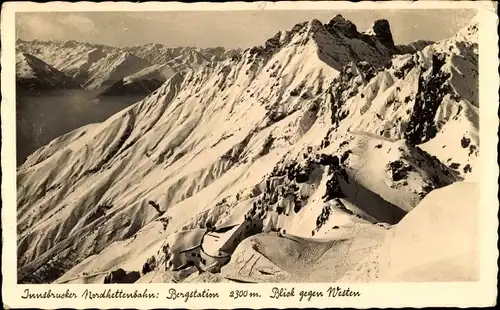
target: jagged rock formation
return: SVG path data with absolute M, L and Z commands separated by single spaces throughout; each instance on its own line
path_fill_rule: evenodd
M 390 49 L 394 49 L 395 47 L 389 23 L 387 20 L 383 19 L 382 20 L 378 20 L 374 23 L 373 28 L 373 34 L 374 32 L 376 38 L 385 46 Z
M 139 279 L 140 277 L 140 273 L 136 271 L 130 272 L 129 273 L 124 270 L 120 268 L 109 273 L 104 279 L 104 284 L 123 283 L 133 283 Z
M 359 33 L 354 26 L 339 15 L 325 25 L 316 20 L 296 25 L 289 31 L 280 32 L 260 46 L 249 49 L 224 60 L 175 73 L 166 82 L 147 97 L 103 122 L 76 130 L 55 140 L 32 155 L 18 170 L 18 276 L 21 282 L 49 282 L 55 280 L 47 274 L 57 274 L 59 282 L 72 280 L 84 272 L 93 274 L 121 268 L 125 270 L 149 270 L 143 266 L 155 256 L 155 272 L 147 272 L 137 281 L 185 281 L 234 279 L 236 270 L 246 269 L 238 261 L 259 258 L 245 277 L 271 281 L 296 280 L 306 274 L 316 274 L 318 281 L 338 280 L 381 244 L 385 232 L 404 220 L 430 192 L 455 182 L 473 179 L 478 155 L 477 46 L 477 25 L 473 23 L 453 37 L 402 55 L 389 37 L 391 28 L 383 21 L 375 23 L 373 33 Z M 182 250 L 217 248 L 217 241 L 205 237 L 208 230 L 219 233 L 234 258 L 215 275 L 197 274 L 195 260 L 183 270 L 170 270 L 164 249 L 173 247 Z M 241 241 L 233 231 L 262 220 L 262 233 Z M 171 242 L 172 236 L 197 231 L 196 248 Z M 310 267 L 297 257 L 297 264 L 288 266 L 282 253 L 307 253 L 305 261 L 318 261 Z M 335 265 L 335 273 L 326 275 L 317 271 Z M 351 260 L 340 262 L 338 253 L 347 254 Z M 316 238 L 330 240 L 321 243 Z

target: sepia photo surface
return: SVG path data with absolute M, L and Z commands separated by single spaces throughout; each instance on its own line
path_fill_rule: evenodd
M 138 307 L 180 306 L 232 308 L 253 303 L 254 307 L 316 305 L 385 306 L 375 291 L 421 288 L 431 293 L 388 303 L 403 306 L 443 305 L 444 301 L 433 302 L 432 285 L 448 286 L 462 296 L 448 299 L 451 304 L 492 305 L 496 297 L 497 179 L 496 151 L 498 74 L 495 41 L 497 17 L 491 2 L 427 2 L 421 3 L 362 3 L 336 2 L 201 4 L 99 4 L 13 4 L 2 9 L 2 180 L 3 274 L 6 279 L 3 289 L 17 305 L 72 306 L 79 297 L 81 304 L 120 306 L 127 297 Z M 474 286 L 478 300 L 462 293 Z

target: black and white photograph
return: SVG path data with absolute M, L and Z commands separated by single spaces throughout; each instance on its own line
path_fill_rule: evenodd
M 195 3 L 182 10 L 76 10 L 15 12 L 15 51 L 8 60 L 2 50 L 2 61 L 15 62 L 15 96 L 7 103 L 14 107 L 15 140 L 9 162 L 13 176 L 2 181 L 2 196 L 6 195 L 4 184 L 15 183 L 15 206 L 10 206 L 17 222 L 10 222 L 17 253 L 10 266 L 17 276 L 17 285 L 167 284 L 175 289 L 179 285 L 228 283 L 235 287 L 248 284 L 293 283 L 355 284 L 476 282 L 481 280 L 481 194 L 484 178 L 483 149 L 494 149 L 497 142 L 481 139 L 480 116 L 480 42 L 481 18 L 477 8 L 411 8 L 351 9 L 333 4 L 327 9 L 271 9 L 217 10 L 198 10 Z M 492 165 L 493 180 L 498 177 L 498 166 Z M 2 102 L 2 131 L 6 116 Z M 494 99 L 488 111 L 497 111 Z M 8 163 L 2 150 L 2 167 Z

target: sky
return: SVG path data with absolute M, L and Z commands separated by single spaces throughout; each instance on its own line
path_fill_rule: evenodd
M 396 44 L 402 44 L 421 39 L 436 41 L 450 37 L 469 22 L 476 14 L 475 10 L 442 9 L 438 10 L 414 10 L 323 10 L 307 11 L 301 10 L 209 11 L 145 12 L 35 12 L 16 13 L 16 34 L 18 39 L 29 40 L 53 40 L 62 41 L 71 40 L 116 46 L 128 46 L 151 43 L 160 43 L 171 47 L 184 46 L 207 47 L 223 46 L 229 48 L 246 48 L 262 44 L 280 30 L 289 30 L 297 23 L 317 19 L 325 23 L 338 13 L 355 23 L 359 32 L 369 28 L 375 20 L 384 18 L 389 21 Z

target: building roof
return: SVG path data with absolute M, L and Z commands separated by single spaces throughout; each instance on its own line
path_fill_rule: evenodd
M 233 207 L 232 211 L 229 216 L 226 217 L 220 224 L 216 226 L 218 230 L 219 229 L 220 229 L 228 227 L 232 227 L 236 225 L 240 225 L 241 223 L 245 221 L 245 216 L 249 210 L 251 210 L 252 206 L 252 202 L 251 200 L 247 200 L 238 204 L 234 207 Z
M 198 247 L 200 246 L 203 240 L 203 237 L 207 231 L 206 229 L 197 228 L 178 232 L 168 236 L 167 240 L 170 247 L 170 252 L 177 253 Z
M 205 235 L 202 246 L 203 251 L 207 254 L 211 256 L 218 257 L 220 248 L 224 246 L 231 237 L 241 226 L 245 224 L 245 222 L 238 225 L 233 225 L 230 229 L 223 232 L 211 232 Z
M 239 226 L 240 224 L 239 222 L 238 224 L 234 224 L 229 226 L 222 226 L 218 228 L 214 231 L 212 232 L 214 233 L 218 233 L 218 234 L 227 232 L 228 231 L 236 226 Z

